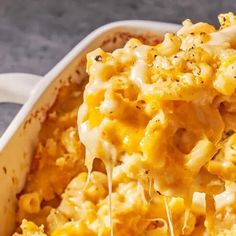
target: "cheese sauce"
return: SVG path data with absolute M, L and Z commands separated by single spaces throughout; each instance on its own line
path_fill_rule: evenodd
M 187 19 L 177 34 L 166 34 L 163 42 L 154 46 L 145 45 L 137 39 L 130 39 L 124 47 L 110 53 L 97 49 L 87 55 L 87 69 L 89 80 L 83 92 L 83 102 L 80 96 L 71 122 L 71 110 L 66 110 L 66 114 L 58 112 L 60 107 L 50 113 L 54 123 L 47 122 L 42 126 L 46 133 L 39 143 L 30 174 L 25 188 L 19 199 L 19 208 L 18 215 L 19 221 L 23 220 L 21 225 L 22 233 L 17 235 L 60 236 L 64 235 L 93 236 L 122 236 L 126 235 L 149 236 L 157 235 L 164 236 L 234 235 L 236 227 L 236 193 L 234 183 L 236 179 L 236 118 L 236 64 L 235 37 L 236 17 L 231 13 L 219 15 L 221 26 L 219 30 L 206 23 L 193 24 Z M 68 92 L 69 102 L 63 97 L 65 106 L 70 107 L 72 95 Z M 80 104 L 78 118 L 76 113 Z M 47 132 L 53 127 L 52 132 Z

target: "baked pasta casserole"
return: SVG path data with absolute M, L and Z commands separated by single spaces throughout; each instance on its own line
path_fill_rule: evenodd
M 236 235 L 236 66 L 236 16 L 232 13 L 219 15 L 220 29 L 203 22 L 194 24 L 189 20 L 184 20 L 182 28 L 175 34 L 167 32 L 162 43 L 152 46 L 146 45 L 134 38 L 128 41 L 125 46 L 110 53 L 97 49 L 87 55 L 87 72 L 89 76 L 85 86 L 72 84 L 60 90 L 56 103 L 50 110 L 41 130 L 39 140 L 25 186 L 18 198 L 18 206 L 17 217 L 18 227 L 14 236 L 107 236 L 111 235 L 118 236 L 172 236 L 189 235 L 193 236 L 210 235 L 224 236 Z

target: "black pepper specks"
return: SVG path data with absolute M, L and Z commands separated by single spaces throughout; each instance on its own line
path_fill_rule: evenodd
M 94 58 L 97 62 L 101 62 L 102 60 L 102 56 L 100 55 L 98 55 Z
M 7 169 L 4 165 L 2 168 L 5 175 L 6 173 L 7 175 Z
M 234 134 L 234 131 L 232 130 L 229 130 L 225 131 L 224 135 L 227 137 L 228 137 Z

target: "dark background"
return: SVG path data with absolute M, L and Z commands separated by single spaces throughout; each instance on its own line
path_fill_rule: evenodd
M 201 21 L 207 21 L 211 23 L 217 24 L 217 15 L 222 12 L 226 12 L 231 11 L 236 12 L 236 0 L 0 0 L 0 73 L 7 72 L 24 72 L 40 74 L 42 75 L 49 71 L 68 51 L 90 32 L 100 26 L 109 22 L 127 19 L 138 19 L 164 21 L 176 23 L 180 23 L 186 18 L 191 18 L 194 22 Z
M 206 21 L 217 25 L 217 15 L 222 12 L 236 12 L 236 0 L 0 0 L 0 73 L 15 72 L 23 72 L 43 75 L 47 72 L 75 45 L 90 32 L 99 26 L 113 21 L 131 19 L 153 20 L 180 23 L 186 18 L 191 18 L 193 22 L 202 21 Z M 18 105 L 6 104 L 0 104 L 0 135 L 21 106 Z

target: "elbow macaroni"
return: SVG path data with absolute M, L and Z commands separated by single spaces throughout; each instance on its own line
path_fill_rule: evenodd
M 23 193 L 19 198 L 18 219 L 23 221 L 21 227 L 23 233 L 14 235 L 89 236 L 97 235 L 104 236 L 113 235 L 118 236 L 138 235 L 143 236 L 166 235 L 233 235 L 236 227 L 236 191 L 233 183 L 236 179 L 236 97 L 235 93 L 236 83 L 236 53 L 235 49 L 236 17 L 231 13 L 219 15 L 221 27 L 218 31 L 212 26 L 206 23 L 193 24 L 190 20 L 184 21 L 183 26 L 176 34 L 166 34 L 163 42 L 155 46 L 145 45 L 136 39 L 129 40 L 124 47 L 111 53 L 98 49 L 87 55 L 87 69 L 89 79 L 83 94 L 83 102 L 81 95 L 73 95 L 78 88 L 74 85 L 60 91 L 58 101 L 51 110 L 40 134 L 40 140 L 29 176 Z M 62 105 L 66 100 L 68 108 Z M 78 107 L 78 122 L 76 123 Z
M 20 195 L 19 202 L 19 208 L 25 212 L 30 214 L 37 213 L 40 211 L 40 207 L 41 201 L 39 194 L 36 192 L 32 192 L 34 193 L 27 193 L 21 196 Z

